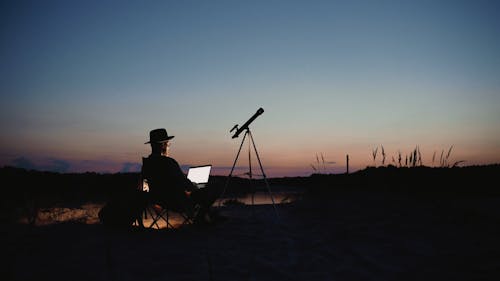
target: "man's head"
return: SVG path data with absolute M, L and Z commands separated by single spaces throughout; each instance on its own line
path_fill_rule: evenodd
M 168 156 L 168 149 L 170 145 L 170 140 L 174 138 L 174 136 L 168 136 L 167 132 L 164 128 L 161 128 L 150 131 L 150 139 L 149 141 L 144 144 L 146 144 L 150 143 L 151 145 L 153 155 L 154 154 L 159 154 L 163 155 Z

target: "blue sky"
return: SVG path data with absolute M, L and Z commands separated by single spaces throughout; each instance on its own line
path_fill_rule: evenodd
M 0 10 L 1 25 L 0 66 L 0 165 L 30 163 L 33 167 L 52 170 L 113 172 L 134 167 L 150 152 L 145 142 L 151 129 L 165 127 L 175 138 L 172 155 L 183 165 L 212 163 L 223 174 L 232 165 L 240 140 L 232 140 L 229 131 L 235 123 L 243 124 L 260 106 L 266 111 L 251 125 L 261 157 L 271 176 L 309 174 L 318 154 L 323 154 L 328 162 L 327 172 L 345 171 L 345 155 L 350 154 L 352 169 L 373 165 L 371 150 L 382 144 L 388 154 L 409 153 L 417 144 L 423 153 L 424 164 L 431 165 L 432 154 L 454 146 L 452 158 L 470 164 L 500 163 L 500 5 L 494 1 L 43 1 L 4 1 Z

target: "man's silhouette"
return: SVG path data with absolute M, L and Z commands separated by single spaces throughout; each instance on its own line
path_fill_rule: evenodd
M 218 194 L 213 186 L 209 185 L 201 190 L 185 176 L 176 160 L 169 156 L 171 141 L 175 136 L 169 136 L 165 129 L 161 128 L 150 131 L 150 140 L 144 144 L 151 144 L 151 154 L 143 160 L 142 174 L 144 179 L 148 181 L 150 196 L 154 201 L 167 208 L 186 212 L 193 216 L 196 205 L 200 207 L 194 222 L 210 222 L 213 218 L 209 216 L 210 207 L 216 199 Z

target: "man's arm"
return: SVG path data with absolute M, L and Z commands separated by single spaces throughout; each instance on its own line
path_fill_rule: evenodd
M 192 191 L 198 188 L 190 181 L 182 171 L 179 164 L 178 163 L 175 159 L 168 157 L 171 166 L 170 170 L 172 179 L 175 183 L 175 185 L 184 188 L 184 190 L 188 191 Z

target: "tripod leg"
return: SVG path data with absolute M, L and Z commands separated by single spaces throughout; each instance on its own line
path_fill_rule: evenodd
M 275 211 L 276 216 L 279 220 L 279 217 L 274 199 L 266 176 L 258 153 L 257 150 L 253 137 L 250 131 L 247 133 L 251 136 L 249 138 L 253 145 L 260 167 L 265 183 L 272 201 L 272 204 Z
M 248 155 L 249 167 L 249 171 L 248 175 L 250 180 L 250 182 L 252 182 L 253 176 L 252 169 L 251 152 L 251 143 L 249 140 L 248 145 Z M 253 207 L 254 205 L 255 187 L 253 186 L 251 190 L 252 195 L 251 198 L 251 203 Z M 252 211 L 253 213 L 253 208 Z
M 234 161 L 229 175 L 226 181 L 223 191 L 219 197 L 222 201 L 222 197 L 224 196 L 229 183 L 229 181 L 231 178 L 236 164 L 238 159 L 243 145 L 245 140 L 248 133 L 248 131 L 246 131 L 244 135 L 238 151 Z M 219 208 L 221 204 L 221 201 L 219 201 Z

